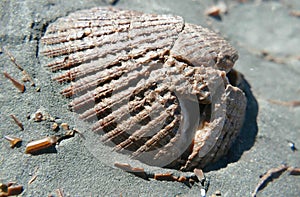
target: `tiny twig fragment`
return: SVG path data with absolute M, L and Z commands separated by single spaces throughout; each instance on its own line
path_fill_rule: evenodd
M 273 62 L 279 64 L 286 64 L 286 62 L 287 58 L 284 58 L 278 57 L 274 55 L 273 55 L 269 52 L 265 50 L 261 50 L 263 51 L 260 51 L 260 53 L 262 57 L 263 58 L 268 61 Z
M 253 193 L 252 192 L 252 197 L 256 197 L 257 193 L 265 187 L 267 186 L 267 184 L 277 178 L 284 172 L 288 169 L 288 166 L 284 165 L 281 165 L 281 166 L 274 168 L 272 168 L 269 170 L 263 175 L 261 177 L 258 184 L 257 185 Z
M 11 81 L 16 88 L 21 92 L 23 93 L 25 90 L 25 85 L 19 82 L 11 76 L 6 72 L 3 72 L 4 76 Z
M 24 129 L 23 125 L 14 114 L 11 114 L 10 116 L 14 121 L 20 128 L 21 130 L 25 130 Z
M 34 182 L 36 180 L 37 176 L 38 175 L 34 175 L 28 182 L 28 184 L 30 184 Z
M 4 138 L 10 142 L 10 147 L 13 148 L 19 145 L 20 143 L 21 145 L 22 139 L 16 137 L 4 136 Z
M 149 180 L 149 178 L 147 174 L 144 170 L 143 168 L 135 168 L 131 166 L 128 164 L 124 163 L 120 163 L 116 162 L 115 164 L 114 162 L 114 166 L 119 168 L 125 171 L 133 174 L 137 176 L 146 180 Z
M 300 174 L 300 168 L 294 167 L 290 167 L 286 170 L 290 172 L 289 173 L 290 175 L 294 175 L 299 176 Z
M 289 146 L 293 152 L 297 151 L 298 150 L 295 145 L 295 143 L 289 140 L 287 140 Z
M 24 83 L 25 81 L 29 81 L 31 82 L 31 86 L 35 86 L 35 84 L 31 77 L 30 76 L 26 71 L 26 69 L 25 71 L 19 63 L 18 64 L 14 56 L 5 48 L 3 48 L 3 50 L 5 53 L 10 59 L 17 68 L 21 71 L 22 71 L 23 77 L 24 75 L 23 79 Z
M 146 180 L 153 179 L 161 181 L 174 181 L 183 183 L 189 186 L 195 182 L 197 182 L 198 181 L 196 176 L 195 175 L 187 176 L 175 176 L 171 173 L 151 173 L 147 172 L 142 168 L 136 168 L 126 163 L 120 163 L 116 162 L 115 164 L 114 162 L 114 166 L 119 168 L 125 171 L 135 175 Z
M 73 132 L 78 134 L 81 138 L 85 139 L 84 135 L 78 130 L 79 129 L 74 128 L 70 131 L 74 131 Z
M 25 70 L 20 66 L 21 65 L 17 63 L 15 58 L 7 49 L 3 47 L 3 50 L 4 52 L 10 59 L 19 70 L 21 71 Z
M 178 179 L 178 177 L 172 175 L 172 173 L 163 173 L 159 174 L 154 174 L 154 178 L 155 180 L 164 181 L 177 181 Z
M 293 101 L 283 101 L 268 99 L 269 102 L 275 104 L 286 106 L 292 107 L 296 107 L 300 106 L 300 101 L 295 100 Z
M 300 10 L 291 10 L 293 11 L 289 11 L 291 12 L 289 13 L 291 16 L 300 17 Z

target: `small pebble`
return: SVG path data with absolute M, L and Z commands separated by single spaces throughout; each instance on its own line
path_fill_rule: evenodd
M 51 127 L 52 130 L 54 131 L 58 131 L 59 129 L 59 127 L 57 123 L 55 122 L 54 122 Z
M 37 122 L 41 122 L 43 119 L 43 114 L 41 112 L 37 112 L 35 115 L 35 121 Z
M 217 190 L 216 192 L 215 190 L 215 195 L 217 196 L 221 196 L 221 191 Z

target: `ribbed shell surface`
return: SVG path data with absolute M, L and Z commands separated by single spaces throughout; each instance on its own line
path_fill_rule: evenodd
M 245 109 L 245 101 L 244 94 L 237 88 L 229 84 L 226 75 L 231 69 L 238 56 L 236 51 L 223 39 L 213 32 L 203 27 L 185 23 L 183 19 L 178 16 L 149 14 L 112 8 L 94 8 L 89 10 L 77 11 L 50 24 L 42 40 L 42 54 L 52 59 L 48 65 L 51 71 L 56 72 L 54 79 L 59 82 L 70 84 L 61 91 L 63 95 L 72 99 L 70 105 L 72 110 L 78 113 L 81 119 L 92 122 L 93 126 L 92 130 L 100 136 L 99 143 L 104 143 L 112 147 L 116 151 L 127 154 L 131 157 L 151 165 L 162 166 L 169 166 L 189 170 L 197 166 L 204 166 L 220 157 L 226 153 L 239 130 L 241 126 Z M 235 98 L 241 101 L 235 103 Z

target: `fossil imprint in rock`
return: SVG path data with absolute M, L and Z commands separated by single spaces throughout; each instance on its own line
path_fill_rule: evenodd
M 228 80 L 229 72 L 237 73 L 231 70 L 238 57 L 237 51 L 222 38 L 215 33 L 203 27 L 186 23 L 178 16 L 146 14 L 140 12 L 101 7 L 87 10 L 77 11 L 49 25 L 45 34 L 42 39 L 42 55 L 51 57 L 48 66 L 55 74 L 53 79 L 68 86 L 60 92 L 65 96 L 71 98 L 70 108 L 78 114 L 81 119 L 92 122 L 92 131 L 99 136 L 99 143 L 107 144 L 115 151 L 129 155 L 130 158 L 139 160 L 147 164 L 162 167 L 170 167 L 187 171 L 197 167 L 203 167 L 217 160 L 227 153 L 232 143 L 238 134 L 243 122 L 246 104 L 246 99 L 243 92 L 228 81 L 235 83 L 236 77 Z

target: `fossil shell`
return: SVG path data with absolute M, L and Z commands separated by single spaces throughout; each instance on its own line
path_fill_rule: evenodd
M 202 167 L 226 154 L 242 125 L 246 102 L 243 92 L 229 83 L 226 74 L 230 71 L 238 57 L 236 50 L 215 33 L 203 27 L 186 23 L 180 16 L 146 14 L 140 12 L 100 7 L 87 10 L 77 11 L 49 25 L 43 39 L 42 54 L 53 59 L 47 66 L 54 72 L 59 71 L 54 78 L 58 82 L 72 83 L 61 92 L 65 97 L 71 97 L 71 109 L 79 114 L 81 119 L 93 122 L 92 130 L 99 135 L 102 142 L 112 147 L 116 151 L 123 153 L 150 165 L 173 167 L 183 170 L 190 170 L 197 166 Z

